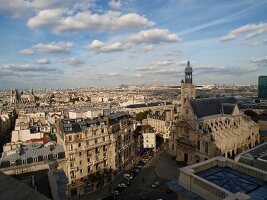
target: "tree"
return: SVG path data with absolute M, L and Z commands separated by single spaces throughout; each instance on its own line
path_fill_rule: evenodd
M 137 113 L 136 116 L 136 120 L 138 121 L 142 121 L 142 120 L 147 118 L 147 115 L 152 111 L 150 110 L 145 110 L 147 111 Z

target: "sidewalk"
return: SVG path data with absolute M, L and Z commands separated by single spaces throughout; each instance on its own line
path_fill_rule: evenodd
M 162 154 L 159 161 L 156 166 L 155 171 L 156 175 L 164 179 L 171 180 L 177 180 L 178 178 L 178 172 L 179 168 L 183 167 L 183 165 L 178 164 L 176 160 L 171 159 L 171 158 L 168 154 L 162 153 Z
M 124 171 L 121 171 L 114 179 L 110 185 L 110 183 L 106 185 L 98 191 L 95 191 L 91 193 L 77 197 L 78 200 L 95 200 L 102 199 L 108 196 L 112 190 L 113 189 L 122 181 L 123 177 Z M 109 190 L 111 186 L 111 190 L 109 192 Z

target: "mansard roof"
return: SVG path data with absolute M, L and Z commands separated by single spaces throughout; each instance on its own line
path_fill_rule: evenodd
M 198 99 L 194 99 L 190 101 L 194 112 L 196 114 L 197 118 L 200 118 L 213 115 L 223 114 L 227 114 L 231 115 L 233 111 L 237 101 L 236 100 L 234 97 L 224 97 L 222 98 L 214 98 Z

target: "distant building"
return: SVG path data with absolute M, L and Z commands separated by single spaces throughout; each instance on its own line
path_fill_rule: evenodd
M 156 132 L 154 128 L 153 128 L 149 125 L 143 125 L 145 126 L 141 126 L 141 129 L 143 137 L 143 148 L 148 148 L 152 149 L 156 148 Z
M 10 102 L 12 104 L 14 104 L 19 102 L 19 97 L 18 90 L 14 88 L 15 89 L 11 89 L 11 95 L 10 99 L 11 97 Z
M 192 68 L 189 62 L 185 70 L 185 81 L 182 80 L 181 87 L 181 111 L 177 119 L 173 122 L 169 142 L 169 153 L 174 156 L 176 156 L 176 161 L 183 161 L 189 164 L 200 162 L 216 156 L 223 156 L 229 158 L 233 158 L 238 154 L 248 149 L 253 147 L 260 142 L 259 131 L 259 126 L 242 112 L 237 105 L 236 99 L 231 97 L 217 98 L 195 99 L 195 87 L 192 83 Z
M 265 200 L 267 196 L 267 172 L 258 169 L 232 160 L 224 157 L 219 156 L 206 161 L 189 166 L 185 167 L 179 169 L 179 173 L 178 182 L 176 180 L 167 183 L 170 189 L 178 194 L 178 199 L 189 200 L 249 200 L 254 199 L 261 200 Z
M 259 76 L 258 79 L 258 98 L 267 99 L 267 76 Z

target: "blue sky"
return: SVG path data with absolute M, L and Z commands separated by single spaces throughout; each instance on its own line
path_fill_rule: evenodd
M 101 86 L 111 86 L 123 84 L 161 84 L 176 85 L 180 83 L 187 60 L 190 60 L 194 71 L 193 78 L 195 84 L 257 84 L 257 76 L 267 74 L 267 0 L 245 0 L 234 1 L 206 0 L 102 0 L 82 0 L 78 1 L 46 0 L 0 0 L 0 69 L 0 89 L 15 87 L 20 88 L 60 87 L 67 88 Z

